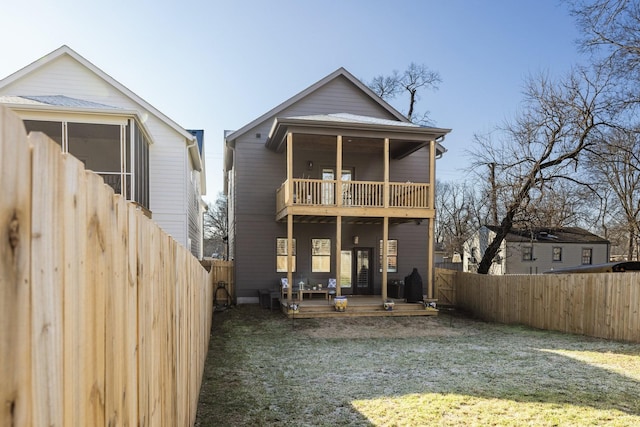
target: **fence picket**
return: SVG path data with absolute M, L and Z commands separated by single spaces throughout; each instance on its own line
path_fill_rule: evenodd
M 30 272 L 31 230 L 31 152 L 21 120 L 7 110 L 0 107 L 0 285 L 0 355 L 0 425 L 33 425 L 32 409 L 36 404 L 31 397 L 31 359 L 32 355 L 30 339 L 30 293 L 32 284 Z
M 63 357 L 62 351 L 63 347 L 62 322 L 63 296 L 62 292 L 63 252 L 56 246 L 61 237 L 54 234 L 61 231 L 50 226 L 62 215 L 59 198 L 61 160 L 59 146 L 38 132 L 29 139 L 33 146 L 32 209 L 39 214 L 32 217 L 32 231 L 31 250 L 32 258 L 38 262 L 31 262 L 31 275 L 34 286 L 31 293 L 31 305 L 33 309 L 31 332 L 33 355 L 32 361 L 34 402 L 34 425 L 62 425 Z M 43 172 L 53 179 L 43 180 L 38 178 Z
M 63 333 L 64 345 L 64 405 L 64 425 L 80 425 L 86 418 L 85 404 L 79 404 L 85 400 L 82 389 L 82 374 L 84 366 L 84 355 L 82 351 L 84 345 L 83 332 L 85 325 L 81 308 L 83 304 L 84 272 L 87 254 L 86 249 L 87 240 L 86 235 L 86 176 L 83 168 L 78 160 L 68 155 L 62 155 L 64 175 L 61 200 L 64 207 L 65 215 L 59 219 L 62 230 L 65 230 L 65 237 L 61 246 L 65 255 L 63 284 L 64 306 L 63 312 L 64 316 Z

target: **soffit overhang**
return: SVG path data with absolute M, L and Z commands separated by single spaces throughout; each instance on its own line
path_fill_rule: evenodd
M 420 126 L 410 123 L 349 115 L 321 115 L 302 117 L 280 117 L 275 119 L 265 145 L 268 149 L 280 153 L 284 152 L 286 148 L 286 137 L 288 133 L 293 133 L 295 142 L 306 141 L 335 141 L 335 137 L 340 134 L 343 138 L 343 149 L 348 149 L 347 141 L 354 142 L 353 146 L 361 146 L 382 147 L 385 138 L 389 138 L 391 149 L 391 158 L 398 159 L 405 157 L 434 141 L 436 142 L 436 154 L 441 156 L 446 150 L 439 143 L 443 141 L 445 136 L 451 129 L 427 127 Z

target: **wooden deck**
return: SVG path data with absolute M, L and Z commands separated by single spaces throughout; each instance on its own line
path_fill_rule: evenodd
M 389 311 L 385 310 L 380 296 L 347 296 L 348 302 L 347 309 L 343 312 L 336 311 L 333 304 L 333 300 L 329 301 L 323 298 L 304 299 L 302 302 L 295 302 L 298 306 L 298 313 L 291 312 L 284 303 L 280 305 L 281 311 L 290 318 L 325 318 L 356 317 L 374 317 L 397 316 L 438 316 L 438 309 L 426 309 L 422 303 L 406 303 L 404 299 L 388 299 L 394 302 L 393 310 Z

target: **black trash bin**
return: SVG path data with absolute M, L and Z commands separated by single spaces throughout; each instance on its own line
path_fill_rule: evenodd
M 404 295 L 408 303 L 423 302 L 423 285 L 421 276 L 418 272 L 417 268 L 413 268 L 413 270 L 411 274 L 405 277 L 404 282 Z
M 394 280 L 388 284 L 388 286 L 387 293 L 389 298 L 401 299 L 404 298 L 404 285 L 402 281 Z

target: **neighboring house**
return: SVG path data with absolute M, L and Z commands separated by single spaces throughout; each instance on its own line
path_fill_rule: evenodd
M 450 130 L 418 126 L 412 123 L 344 69 L 340 68 L 334 72 L 240 129 L 225 134 L 224 169 L 229 218 L 229 257 L 235 261 L 236 296 L 238 303 L 257 302 L 259 289 L 274 289 L 283 277 L 287 277 L 290 283 L 327 284 L 329 278 L 339 278 L 338 295 L 378 295 L 386 299 L 388 282 L 403 278 L 417 268 L 422 277 L 425 296 L 432 292 L 434 246 L 433 242 L 435 159 L 445 151 L 439 144 Z
M 42 131 L 59 144 L 63 152 L 69 152 L 83 162 L 86 168 L 100 174 L 108 185 L 127 199 L 137 204 L 169 234 L 186 247 L 198 258 L 202 257 L 202 215 L 205 205 L 201 197 L 206 192 L 205 181 L 203 130 L 187 131 L 114 79 L 68 47 L 63 46 L 0 81 L 0 105 L 7 106 L 22 118 L 28 131 Z
M 575 227 L 554 228 L 512 229 L 503 241 L 491 267 L 490 274 L 540 274 L 554 269 L 584 265 L 601 264 L 609 261 L 610 242 L 598 236 L 583 229 Z M 464 244 L 463 271 L 468 272 L 476 272 L 479 263 L 486 249 L 496 234 L 498 226 L 483 226 Z

